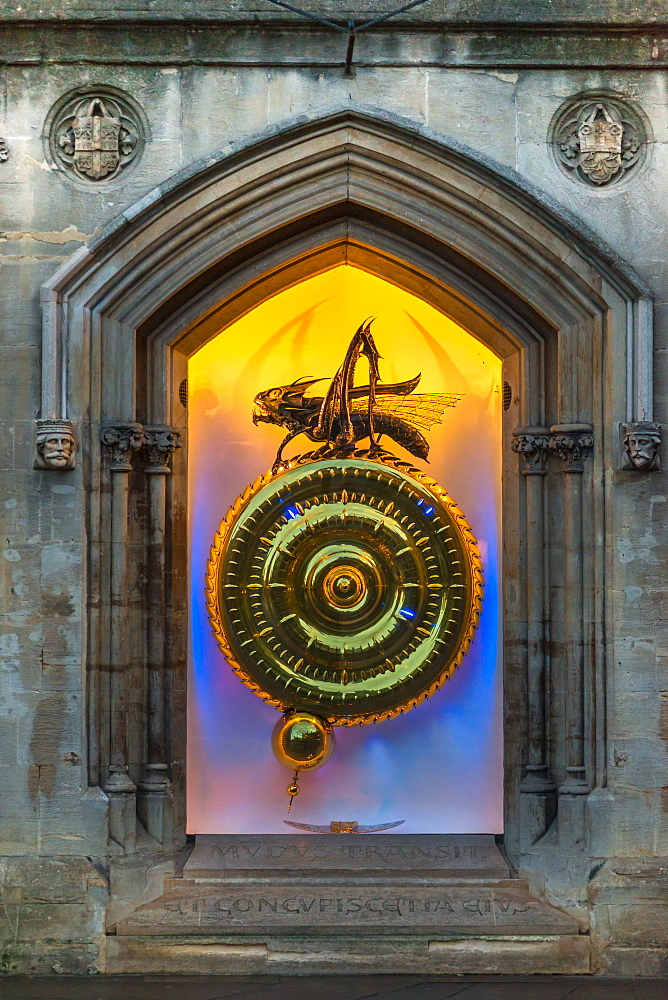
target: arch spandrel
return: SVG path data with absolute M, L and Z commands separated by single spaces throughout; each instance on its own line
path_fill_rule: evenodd
M 603 291 L 604 284 L 628 301 L 646 297 L 642 282 L 592 242 L 563 212 L 560 216 L 501 168 L 494 173 L 489 163 L 436 140 L 426 131 L 401 121 L 350 110 L 288 127 L 183 173 L 144 198 L 51 278 L 45 290 L 56 303 L 67 301 L 119 322 L 118 335 L 130 339 L 135 329 L 152 325 L 151 317 L 178 313 L 186 294 L 191 306 L 200 294 L 204 309 L 212 309 L 203 291 L 216 283 L 216 274 L 235 272 L 248 285 L 253 262 L 300 232 L 304 242 L 316 243 L 322 222 L 371 215 L 390 254 L 404 257 L 400 243 L 433 244 L 465 271 L 468 265 L 489 276 L 489 283 L 506 290 L 507 301 L 532 306 L 534 313 L 562 334 L 608 307 Z M 638 314 L 636 339 L 647 339 L 647 319 Z M 47 397 L 61 381 L 49 371 L 44 380 Z M 45 342 L 61 336 L 47 316 Z M 59 401 L 45 399 L 45 407 L 58 416 Z M 64 352 L 47 348 L 44 359 L 59 358 Z M 76 339 L 76 330 L 70 327 L 63 341 Z M 189 326 L 199 320 L 189 308 Z

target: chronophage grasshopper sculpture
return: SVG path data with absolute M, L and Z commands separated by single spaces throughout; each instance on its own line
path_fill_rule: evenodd
M 292 383 L 263 391 L 254 398 L 253 423 L 268 422 L 285 428 L 288 432 L 279 447 L 273 469 L 279 468 L 283 461 L 283 448 L 301 433 L 311 441 L 333 448 L 338 454 L 350 453 L 365 438 L 369 439 L 369 454 L 378 454 L 384 450 L 380 444 L 381 436 L 386 435 L 417 458 L 428 461 L 429 444 L 420 429 L 425 430 L 440 422 L 446 408 L 456 405 L 462 398 L 461 393 L 415 394 L 422 374 L 400 383 L 382 383 L 379 373 L 379 355 L 371 330 L 371 320 L 366 320 L 353 335 L 343 362 L 332 379 L 325 396 L 306 396 L 307 389 L 324 379 L 301 378 Z M 366 357 L 369 367 L 369 385 L 354 387 L 354 378 L 357 365 L 361 357 Z

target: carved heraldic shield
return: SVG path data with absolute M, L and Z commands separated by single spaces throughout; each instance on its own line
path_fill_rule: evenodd
M 109 115 L 105 106 L 99 98 L 91 102 L 88 115 L 74 118 L 73 129 L 75 142 L 74 149 L 74 160 L 78 171 L 94 179 L 99 179 L 115 171 L 119 162 L 119 141 L 121 125 L 120 119 Z
M 639 111 L 627 102 L 609 95 L 581 95 L 566 102 L 559 110 L 551 126 L 553 151 L 560 166 L 573 177 L 596 187 L 617 183 L 642 163 L 647 150 L 647 127 Z
M 622 161 L 621 157 L 622 147 L 623 125 L 613 119 L 604 105 L 599 103 L 587 118 L 582 122 L 578 131 L 581 156 L 581 168 L 595 183 L 604 183 L 621 169 Z
M 127 96 L 120 93 L 106 93 L 112 88 L 105 88 L 103 93 L 90 92 L 82 94 L 77 92 L 54 111 L 54 118 L 49 130 L 49 148 L 54 161 L 85 183 L 111 180 L 137 158 L 144 144 L 145 130 L 141 123 L 140 111 Z

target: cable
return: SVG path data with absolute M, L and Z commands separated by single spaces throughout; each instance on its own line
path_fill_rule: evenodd
M 348 44 L 346 53 L 344 74 L 349 77 L 352 73 L 352 62 L 356 35 L 360 32 L 407 11 L 430 1 L 428 0 L 414 0 L 385 14 L 362 23 L 356 26 L 354 20 L 349 20 L 346 27 L 320 15 L 306 11 L 283 0 L 267 0 L 269 2 L 309 19 L 320 23 L 348 36 Z

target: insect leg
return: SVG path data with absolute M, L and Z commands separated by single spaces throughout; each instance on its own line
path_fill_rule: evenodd
M 274 463 L 272 467 L 272 471 L 275 472 L 283 463 L 282 453 L 285 446 L 294 438 L 304 431 L 300 428 L 298 428 L 288 433 L 279 446 Z

